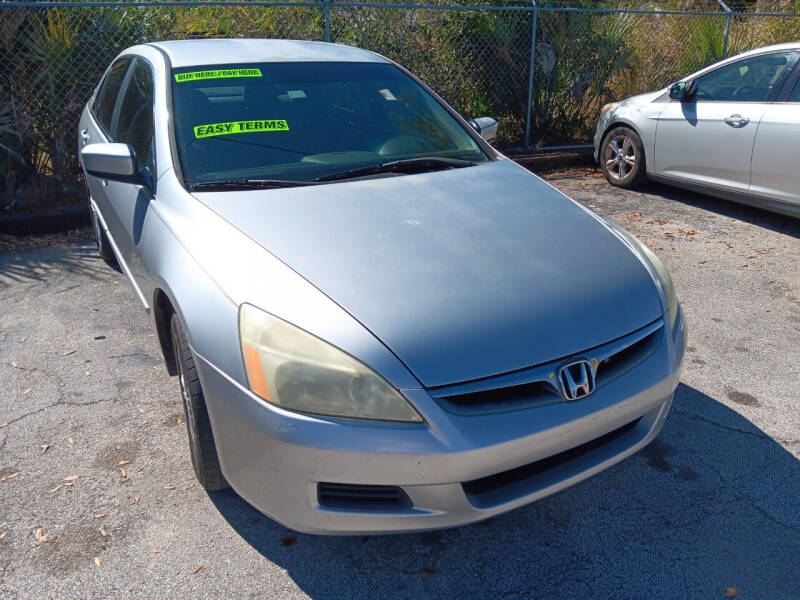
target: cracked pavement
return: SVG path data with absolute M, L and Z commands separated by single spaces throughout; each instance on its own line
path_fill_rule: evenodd
M 598 212 L 612 217 L 651 246 L 672 272 L 688 320 L 690 340 L 682 380 L 664 430 L 653 444 L 610 470 L 537 503 L 480 524 L 443 532 L 383 537 L 318 537 L 296 534 L 268 520 L 231 492 L 207 494 L 194 483 L 177 383 L 167 376 L 151 326 L 123 276 L 102 264 L 89 241 L 0 254 L 0 556 L 0 596 L 7 598 L 225 597 L 238 598 L 381 598 L 459 597 L 464 598 L 799 598 L 800 590 L 800 221 L 655 185 L 636 193 L 613 189 L 588 169 L 548 176 L 552 184 Z

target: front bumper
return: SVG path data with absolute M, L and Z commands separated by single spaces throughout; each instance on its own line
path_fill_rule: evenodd
M 681 311 L 672 333 L 666 330 L 658 349 L 632 371 L 595 391 L 590 397 L 574 402 L 563 402 L 522 410 L 478 416 L 461 416 L 447 413 L 422 389 L 402 390 L 426 419 L 425 424 L 399 424 L 338 419 L 289 412 L 263 402 L 200 356 L 197 361 L 223 472 L 234 490 L 259 510 L 288 527 L 303 532 L 325 534 L 389 533 L 452 527 L 483 520 L 554 493 L 611 466 L 648 444 L 662 428 L 678 378 L 687 339 Z M 318 482 L 400 486 L 413 505 L 396 509 L 362 509 L 321 507 L 317 494 Z M 553 457 L 546 468 L 512 485 L 492 488 L 488 494 L 474 495 L 465 484 Z M 591 445 L 599 437 L 603 443 Z

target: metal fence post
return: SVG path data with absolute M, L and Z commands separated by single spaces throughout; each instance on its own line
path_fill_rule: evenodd
M 324 41 L 331 42 L 331 34 L 330 11 L 330 0 L 324 0 L 323 12 L 324 14 Z
M 529 63 L 529 69 L 528 86 L 525 121 L 525 129 L 523 146 L 527 150 L 530 146 L 530 140 L 532 111 L 535 57 L 536 41 L 538 22 L 538 7 L 535 0 L 532 0 L 531 31 L 531 39 Z
M 726 13 L 726 25 L 723 48 L 723 53 L 722 58 L 727 58 L 728 54 L 729 42 L 731 28 L 732 22 L 732 12 L 726 3 L 722 0 L 717 0 L 719 4 Z

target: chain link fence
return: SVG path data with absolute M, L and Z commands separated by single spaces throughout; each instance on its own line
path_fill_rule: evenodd
M 76 134 L 78 116 L 105 68 L 119 51 L 130 45 L 153 40 L 213 37 L 250 37 L 322 40 L 354 45 L 384 54 L 411 69 L 467 117 L 490 115 L 500 119 L 498 146 L 508 151 L 529 151 L 587 143 L 602 104 L 663 86 L 686 74 L 723 57 L 766 44 L 800 39 L 800 0 L 740 0 L 735 13 L 721 0 L 630 1 L 617 7 L 587 0 L 496 2 L 432 0 L 428 3 L 401 3 L 382 1 L 162 1 L 124 2 L 0 2 L 0 195 L 59 194 L 79 181 Z

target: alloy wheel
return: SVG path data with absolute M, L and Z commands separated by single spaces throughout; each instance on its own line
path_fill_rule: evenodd
M 637 159 L 635 145 L 630 137 L 626 135 L 617 135 L 606 142 L 604 157 L 606 169 L 609 176 L 616 180 L 622 180 L 626 178 L 635 167 Z

